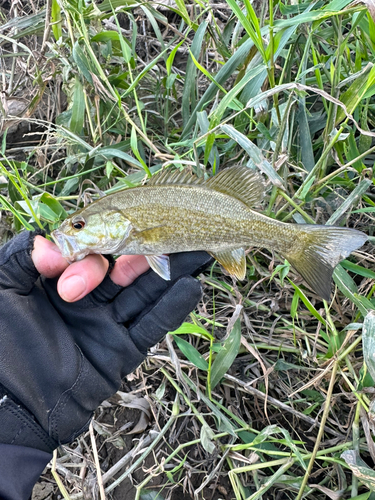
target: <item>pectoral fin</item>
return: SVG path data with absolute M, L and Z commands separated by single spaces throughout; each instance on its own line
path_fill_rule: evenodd
M 244 280 L 246 273 L 246 260 L 244 248 L 240 248 L 240 249 L 224 251 L 219 253 L 210 253 L 224 268 L 226 271 L 240 280 Z
M 139 243 L 146 244 L 152 244 L 160 241 L 162 237 L 165 230 L 166 224 L 162 224 L 157 226 L 148 228 L 141 230 L 133 229 L 131 234 L 132 238 L 136 238 Z
M 145 255 L 148 262 L 153 271 L 163 278 L 165 280 L 170 281 L 170 266 L 169 257 L 166 255 Z

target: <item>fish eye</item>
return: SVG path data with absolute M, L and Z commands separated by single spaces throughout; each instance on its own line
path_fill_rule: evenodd
M 77 230 L 80 230 L 84 228 L 85 226 L 85 222 L 82 218 L 81 220 L 73 221 L 72 223 L 72 227 Z

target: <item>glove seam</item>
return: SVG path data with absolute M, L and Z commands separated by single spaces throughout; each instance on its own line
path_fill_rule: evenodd
M 13 438 L 10 444 L 13 444 L 24 429 L 25 427 L 25 422 L 22 422 L 22 424 L 20 428 Z M 10 413 L 12 414 L 15 413 L 11 411 Z
M 16 411 L 14 411 L 14 409 L 8 407 L 8 411 L 14 416 L 22 423 L 22 427 L 13 439 L 12 444 L 14 442 L 16 437 L 20 434 L 22 430 L 26 427 L 36 433 L 39 438 L 48 446 L 51 444 L 46 439 L 44 435 L 44 432 L 40 432 L 40 431 L 37 426 L 38 424 L 34 421 L 34 425 L 30 425 L 30 422 L 28 422 L 27 417 L 22 415 L 22 416 Z
M 147 316 L 149 314 L 154 310 L 161 306 L 161 308 L 167 299 L 173 288 L 184 283 L 185 281 L 185 287 L 188 281 L 192 293 L 193 291 L 192 286 L 198 284 L 200 292 L 200 298 L 202 293 L 202 287 L 200 281 L 188 274 L 179 277 L 175 281 L 160 297 L 152 306 L 151 309 L 148 309 L 135 320 L 128 328 L 129 335 L 137 349 L 143 354 L 147 354 L 148 349 L 154 344 L 150 342 L 150 336 L 145 336 L 141 334 L 140 337 L 132 333 L 139 328 L 144 329 L 142 324 Z M 159 327 L 159 330 L 157 335 L 155 331 L 149 332 L 155 341 L 157 336 L 159 337 L 157 344 L 162 339 L 164 335 L 172 330 Z M 199 299 L 198 297 L 195 305 L 198 303 Z M 180 323 L 180 324 L 184 321 L 184 317 Z
M 85 358 L 81 350 L 76 343 L 75 346 L 79 352 L 80 356 L 80 368 L 76 378 L 71 387 L 66 390 L 60 397 L 55 406 L 51 412 L 51 434 L 56 441 L 60 442 L 60 439 L 57 437 L 59 433 L 58 430 L 59 421 L 61 420 L 61 417 L 64 413 L 64 409 L 69 401 L 77 392 L 81 388 L 84 373 L 85 363 Z M 54 415 L 56 410 L 59 410 L 59 414 Z M 65 438 L 62 439 L 65 441 Z
M 25 414 L 26 410 L 20 406 L 17 406 L 17 410 L 10 405 L 16 405 L 8 395 L 7 400 L 9 403 L 3 406 L 3 408 L 19 421 L 22 425 L 18 432 L 13 438 L 10 444 L 13 444 L 18 436 L 27 428 L 31 431 L 35 433 L 38 438 L 49 448 L 51 448 L 51 444 L 46 437 L 45 432 L 39 425 L 35 420 L 30 420 L 32 417 Z

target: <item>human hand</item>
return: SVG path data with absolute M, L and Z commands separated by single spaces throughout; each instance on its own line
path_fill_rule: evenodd
M 89 255 L 84 259 L 69 265 L 67 261 L 62 256 L 58 248 L 53 242 L 49 241 L 41 236 L 37 235 L 34 242 L 34 247 L 31 255 L 34 264 L 39 273 L 47 278 L 53 278 L 59 276 L 57 288 L 59 294 L 66 302 L 74 302 L 81 299 L 99 285 L 105 277 L 109 266 L 109 261 L 101 255 Z M 111 279 L 115 284 L 125 287 L 131 284 L 142 274 L 148 270 L 150 266 L 144 256 L 138 255 L 123 255 L 117 259 L 113 269 L 110 274 Z
M 0 301 L 2 308 L 0 321 L 0 443 L 12 443 L 36 448 L 45 451 L 51 451 L 60 443 L 70 442 L 86 428 L 93 412 L 100 403 L 118 390 L 122 379 L 143 361 L 148 348 L 160 341 L 167 332 L 176 329 L 201 298 L 200 283 L 194 277 L 213 260 L 204 251 L 171 255 L 171 281 L 166 282 L 150 270 L 139 276 L 148 266 L 142 258 L 122 256 L 107 276 L 108 261 L 100 256 L 90 256 L 69 266 L 54 248 L 53 244 L 34 234 L 25 232 L 8 242 L 0 251 Z

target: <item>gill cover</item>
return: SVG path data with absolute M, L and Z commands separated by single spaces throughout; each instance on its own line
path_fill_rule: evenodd
M 66 219 L 58 229 L 52 232 L 52 236 L 64 257 L 71 262 L 80 260 L 89 254 L 113 254 L 121 246 L 128 236 L 131 229 L 131 225 L 129 220 L 125 218 L 121 211 L 114 210 L 108 212 L 93 210 L 86 208 L 74 214 L 70 218 Z

